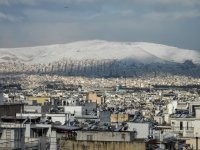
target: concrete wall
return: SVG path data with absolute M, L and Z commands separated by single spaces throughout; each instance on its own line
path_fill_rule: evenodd
M 40 113 L 41 113 L 41 106 L 35 106 L 25 105 L 24 107 L 24 111 L 27 112 Z
M 193 120 L 194 132 L 194 137 L 195 137 L 197 133 L 198 137 L 200 137 L 200 120 L 195 120 L 194 122 Z M 200 146 L 200 145 L 199 144 L 199 146 Z
M 110 119 L 111 123 L 122 122 L 128 121 L 129 117 L 129 115 L 128 114 L 124 114 L 120 113 L 122 114 L 111 114 Z
M 145 150 L 145 145 L 144 141 L 140 141 L 124 142 L 102 142 L 80 141 L 73 141 L 67 140 L 69 141 L 63 141 L 61 140 L 59 144 L 60 146 L 60 150 Z
M 86 99 L 92 102 L 95 102 L 100 105 L 101 103 L 101 97 L 98 97 L 96 93 L 97 92 L 90 92 L 86 95 Z
M 44 102 L 49 101 L 50 101 L 50 98 L 48 97 L 26 97 L 27 102 L 28 101 L 33 101 L 31 102 L 35 101 L 39 104 L 44 104 Z
M 77 136 L 76 140 L 79 141 L 132 141 L 134 138 L 134 133 L 132 132 L 116 132 L 100 131 L 77 131 Z
M 198 101 L 194 102 L 190 102 L 189 107 L 189 111 L 192 116 L 195 112 L 195 108 L 197 107 L 200 107 L 200 102 L 196 102 Z
M 84 110 L 83 111 L 83 106 L 63 106 L 64 108 L 64 112 L 67 113 L 74 114 L 75 112 L 75 115 L 81 116 L 82 115 Z
M 100 118 L 98 116 L 88 115 L 83 115 L 81 116 L 75 116 L 74 119 L 78 120 L 80 123 L 85 123 L 85 122 L 90 120 L 91 121 L 95 121 L 96 122 L 100 121 Z M 73 117 L 70 117 L 71 122 L 73 120 Z
M 150 132 L 150 128 L 148 123 L 141 123 L 127 122 L 128 127 L 128 131 L 134 131 L 135 129 L 136 133 L 136 137 L 134 138 L 142 139 L 143 137 L 143 139 L 148 137 L 148 136 Z
M 194 116 L 198 119 L 200 119 L 200 107 L 196 107 L 195 112 L 196 116 Z
M 99 117 L 101 122 L 105 123 L 109 123 L 110 125 L 110 120 L 111 112 L 109 111 L 102 111 L 98 112 L 100 113 Z
M 96 110 L 97 106 L 95 102 L 88 102 L 90 103 L 86 102 L 84 105 L 84 108 L 85 112 L 83 112 L 85 115 L 90 114 L 92 112 L 94 111 L 92 110 Z
M 24 117 L 41 117 L 42 115 L 43 114 L 35 113 L 24 113 L 20 114 L 22 113 L 17 113 L 16 116 L 19 117 L 23 116 Z
M 71 118 L 71 114 L 66 114 L 62 113 L 64 114 L 45 114 L 46 119 L 48 118 L 46 117 L 51 117 L 51 120 L 54 122 L 58 121 L 62 123 L 60 124 L 63 124 Z M 22 113 L 17 113 L 16 116 L 21 117 L 19 116 L 28 117 L 42 117 L 42 114 L 40 113 L 24 113 L 20 114 Z M 72 118 L 71 121 L 73 120 Z

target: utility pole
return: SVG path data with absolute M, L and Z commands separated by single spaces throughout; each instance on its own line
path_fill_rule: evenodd
M 198 150 L 198 133 L 196 133 L 196 150 Z

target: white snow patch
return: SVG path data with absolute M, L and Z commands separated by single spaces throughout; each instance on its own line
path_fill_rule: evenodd
M 32 47 L 14 48 L 4 48 L 0 49 L 0 62 L 21 62 L 29 64 L 39 64 L 37 63 L 45 64 L 50 63 L 56 61 L 62 60 L 63 58 L 68 59 L 82 60 L 91 59 L 101 60 L 106 59 L 119 59 L 117 60 L 127 59 L 144 63 L 159 62 L 165 63 L 165 61 L 176 62 L 180 63 L 186 60 L 191 60 L 195 63 L 200 63 L 200 56 L 199 52 L 192 50 L 187 50 L 169 46 L 151 43 L 137 42 L 112 42 L 97 40 L 93 40 L 91 41 L 85 41 L 75 42 L 67 44 L 59 44 L 53 45 Z

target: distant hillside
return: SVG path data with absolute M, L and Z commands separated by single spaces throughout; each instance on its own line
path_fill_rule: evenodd
M 184 75 L 199 76 L 200 53 L 193 50 L 187 50 L 158 44 L 139 42 L 135 43 L 127 42 L 113 42 L 93 40 L 94 41 L 84 41 L 65 44 L 33 47 L 15 48 L 4 48 L 0 49 L 0 74 L 14 73 L 18 74 L 23 73 L 36 74 L 38 73 L 45 74 L 54 73 L 52 74 L 72 75 L 99 76 L 120 76 L 125 75 L 129 76 L 152 75 L 156 75 L 157 73 L 161 73 L 168 74 L 166 73 Z

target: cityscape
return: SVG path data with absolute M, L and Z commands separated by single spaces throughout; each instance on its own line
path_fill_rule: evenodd
M 2 92 L 0 97 L 1 125 L 1 148 L 8 149 L 64 149 L 98 149 L 158 149 L 196 149 L 199 141 L 198 136 L 200 129 L 199 125 L 200 121 L 200 79 L 196 78 L 175 76 L 147 78 L 128 78 L 124 77 L 114 78 L 99 78 L 55 76 L 23 75 L 14 77 L 9 75 L 1 78 L 0 88 Z

